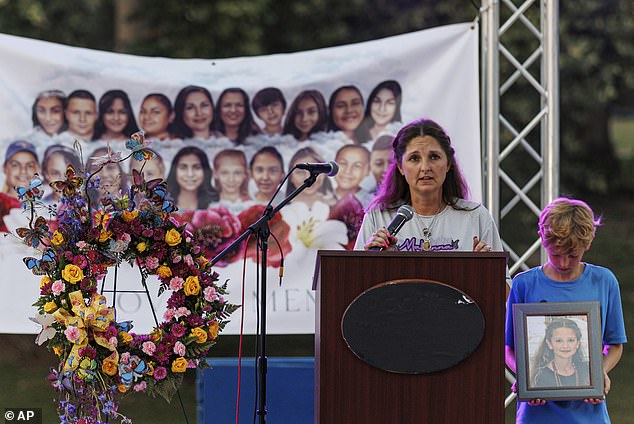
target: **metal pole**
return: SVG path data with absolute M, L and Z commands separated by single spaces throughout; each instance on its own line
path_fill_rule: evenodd
M 543 60 L 544 68 L 545 86 L 547 94 L 546 103 L 548 112 L 546 122 L 545 140 L 543 142 L 544 192 L 542 201 L 544 206 L 559 195 L 559 149 L 560 143 L 559 110 L 559 42 L 558 28 L 559 4 L 558 0 L 544 0 L 545 6 L 544 55 Z
M 485 0 L 483 4 L 483 14 L 484 32 L 486 36 L 485 44 L 486 48 L 485 69 L 485 127 L 486 187 L 486 205 L 499 227 L 499 220 L 500 203 L 499 194 L 499 94 L 499 50 L 498 46 L 499 40 L 499 0 Z
M 543 45 L 544 51 L 542 63 L 542 79 L 546 94 L 542 99 L 542 104 L 547 110 L 546 118 L 542 126 L 542 138 L 541 143 L 543 163 L 543 177 L 541 207 L 544 207 L 559 195 L 559 153 L 560 143 L 559 110 L 559 41 L 558 29 L 559 5 L 558 0 L 543 0 L 541 6 L 541 14 L 543 33 Z M 542 263 L 547 260 L 546 252 L 542 248 L 541 253 Z

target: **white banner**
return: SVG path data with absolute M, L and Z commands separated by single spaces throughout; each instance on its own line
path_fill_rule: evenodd
M 28 185 L 34 172 L 51 182 L 67 164 L 77 160 L 69 150 L 79 139 L 84 163 L 97 150 L 107 146 L 124 152 L 124 141 L 134 130 L 143 129 L 162 159 L 144 171 L 165 178 L 182 220 L 192 223 L 207 242 L 206 254 L 211 258 L 256 219 L 282 177 L 295 163 L 338 161 L 340 173 L 332 178 L 320 177 L 314 189 L 282 209 L 282 216 L 270 225 L 284 252 L 285 276 L 279 286 L 280 251 L 271 237 L 267 297 L 267 331 L 273 334 L 314 333 L 315 295 L 311 288 L 317 249 L 348 249 L 354 241 L 362 207 L 367 205 L 381 176 L 385 136 L 393 136 L 402 124 L 425 116 L 443 125 L 455 146 L 458 161 L 469 184 L 472 200 L 481 201 L 481 180 L 478 71 L 478 28 L 468 22 L 368 42 L 299 53 L 215 60 L 150 58 L 96 51 L 0 34 L 0 155 L 4 156 L 0 185 L 0 227 L 6 235 L 0 238 L 0 333 L 34 333 L 39 327 L 27 319 L 36 313 L 31 305 L 39 297 L 39 278 L 30 274 L 21 259 L 34 253 L 11 234 L 28 219 L 16 203 L 14 185 Z M 117 320 L 133 319 L 136 332 L 148 331 L 155 325 L 145 294 L 120 292 L 142 288 L 137 270 L 126 266 L 118 271 Z M 245 333 L 255 333 L 257 317 L 255 249 L 246 246 Z M 230 302 L 242 304 L 242 250 L 217 268 L 222 281 L 229 279 Z M 132 175 L 128 164 L 100 177 L 117 191 L 126 191 Z M 237 311 L 224 333 L 238 334 L 240 317 Z M 161 322 L 167 295 L 152 301 Z M 291 187 L 301 184 L 305 177 L 296 171 L 290 179 Z M 113 290 L 113 272 L 108 272 L 105 289 Z M 157 295 L 158 284 L 149 284 L 151 296 Z M 51 191 L 46 198 L 51 206 L 57 201 Z M 291 190 L 285 185 L 279 196 Z

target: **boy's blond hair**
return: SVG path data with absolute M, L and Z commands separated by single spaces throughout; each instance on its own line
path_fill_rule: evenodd
M 548 249 L 554 248 L 562 252 L 569 252 L 580 248 L 584 249 L 588 247 L 594 238 L 596 227 L 601 224 L 601 217 L 595 218 L 594 213 L 590 207 L 584 202 L 579 200 L 561 197 L 556 199 L 546 206 L 540 216 L 539 223 L 539 234 L 542 239 L 543 246 Z

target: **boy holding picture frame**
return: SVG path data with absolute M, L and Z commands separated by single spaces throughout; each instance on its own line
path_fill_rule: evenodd
M 604 349 L 602 364 L 604 384 L 604 397 L 579 400 L 556 401 L 541 399 L 534 399 L 528 402 L 518 402 L 516 417 L 516 423 L 611 423 L 604 400 L 610 389 L 610 379 L 607 374 L 619 363 L 623 348 L 622 344 L 627 342 L 618 283 L 613 273 L 606 268 L 582 262 L 583 254 L 589 249 L 600 221 L 585 202 L 566 198 L 559 198 L 550 203 L 541 214 L 539 222 L 539 234 L 549 259 L 544 265 L 519 274 L 514 278 L 507 305 L 506 326 L 506 363 L 511 370 L 516 371 L 513 311 L 513 304 L 541 302 L 581 302 L 598 301 L 600 306 L 601 332 Z

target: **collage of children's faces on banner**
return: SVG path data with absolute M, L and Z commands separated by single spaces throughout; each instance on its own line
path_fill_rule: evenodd
M 204 222 L 206 210 L 228 222 L 251 210 L 261 212 L 257 205 L 268 205 L 285 176 L 296 164 L 335 161 L 340 167 L 333 179 L 322 173 L 314 185 L 300 193 L 293 203 L 301 203 L 300 209 L 328 208 L 331 218 L 345 222 L 347 239 L 335 241 L 346 248 L 353 244 L 364 209 L 392 159 L 391 142 L 394 134 L 402 124 L 400 109 L 403 97 L 401 85 L 396 80 L 385 80 L 378 83 L 370 93 L 362 93 L 355 85 L 344 85 L 333 90 L 327 100 L 319 90 L 309 89 L 288 100 L 278 87 L 266 87 L 256 92 L 252 99 L 242 88 L 226 88 L 215 100 L 207 88 L 194 85 L 183 86 L 174 100 L 162 93 L 149 93 L 142 99 L 139 111 L 133 110 L 128 94 L 122 89 L 108 90 L 97 99 L 88 89 L 78 88 L 67 94 L 55 87 L 41 91 L 32 104 L 33 132 L 7 144 L 4 155 L 2 204 L 16 207 L 17 198 L 16 187 L 27 187 L 36 173 L 41 176 L 45 184 L 62 179 L 69 164 L 89 173 L 97 169 L 96 162 L 110 150 L 125 152 L 125 141 L 140 129 L 157 155 L 151 160 L 107 164 L 97 175 L 100 181 L 95 204 L 105 196 L 116 196 L 126 193 L 133 178 L 132 169 L 140 170 L 146 181 L 158 178 L 163 179 L 183 221 Z M 309 175 L 308 171 L 295 169 L 272 203 L 277 203 L 300 186 Z M 196 229 L 221 242 L 209 246 L 208 257 L 214 257 L 219 247 L 239 234 L 209 234 L 210 229 L 193 224 Z M 59 192 L 49 188 L 43 202 L 53 205 L 58 201 Z
M 443 93 L 447 99 L 429 99 L 421 93 L 434 69 L 410 69 L 402 58 L 394 58 L 396 64 L 379 69 L 355 69 L 353 61 L 330 73 L 329 80 L 314 80 L 299 68 L 281 83 L 263 74 L 261 83 L 254 82 L 251 69 L 259 67 L 256 59 L 251 67 L 241 64 L 246 84 L 240 85 L 238 75 L 225 85 L 180 77 L 162 89 L 136 76 L 137 81 L 97 74 L 87 78 L 82 72 L 64 79 L 58 71 L 38 82 L 37 88 L 29 84 L 30 99 L 21 94 L 22 112 L 13 112 L 21 130 L 8 134 L 0 129 L 0 154 L 3 158 L 3 171 L 0 175 L 0 232 L 13 233 L 29 221 L 18 200 L 16 187 L 27 187 L 36 173 L 43 180 L 46 191 L 43 201 L 54 211 L 60 197 L 47 183 L 64 179 L 68 164 L 86 174 L 95 171 L 101 158 L 117 151 L 127 156 L 126 141 L 140 130 L 157 155 L 149 161 L 129 161 L 108 164 L 98 173 L 99 187 L 90 193 L 95 205 L 100 199 L 125 194 L 135 182 L 133 170 L 141 171 L 145 180 L 165 179 L 170 197 L 178 209 L 173 215 L 197 235 L 208 258 L 213 258 L 260 217 L 266 204 L 277 205 L 309 177 L 308 171 L 293 168 L 298 164 L 335 161 L 340 169 L 335 176 L 319 175 L 315 183 L 282 209 L 269 225 L 276 240 L 270 239 L 268 265 L 277 269 L 284 256 L 290 287 L 272 289 L 272 332 L 313 332 L 314 295 L 310 287 L 318 249 L 352 249 L 364 212 L 392 159 L 392 138 L 403 124 L 426 115 L 449 127 L 472 126 L 464 130 L 477 140 L 477 61 L 467 67 L 471 53 L 477 50 L 477 41 L 464 46 L 464 38 L 478 39 L 464 27 L 448 35 L 432 37 L 433 30 L 421 31 L 421 41 L 428 32 L 431 46 L 418 42 L 411 45 L 434 51 L 439 69 L 461 63 L 454 105 L 468 97 L 472 104 L 459 106 L 469 111 L 458 118 L 447 103 L 453 89 L 441 89 L 454 78 L 444 74 L 435 76 L 434 88 L 426 91 Z M 219 264 L 232 280 L 239 280 L 243 250 L 231 251 Z M 368 55 L 377 41 L 358 46 L 358 58 L 373 63 Z M 299 328 L 288 327 L 288 313 L 300 312 Z M 246 248 L 247 257 L 255 261 L 257 253 L 253 241 Z M 12 257 L 3 253 L 0 245 L 0 263 Z M 122 62 L 140 58 L 120 55 Z M 463 76 L 470 66 L 476 75 Z M 286 55 L 283 63 L 293 63 L 291 55 Z M 326 72 L 316 67 L 315 77 Z M 424 55 L 429 63 L 434 54 L 430 53 Z M 92 64 L 84 72 L 95 72 Z M 351 49 L 347 46 L 325 50 Z M 277 311 L 280 327 L 275 325 Z M 384 47 L 379 51 L 390 56 Z M 289 178 L 280 186 L 288 172 Z

